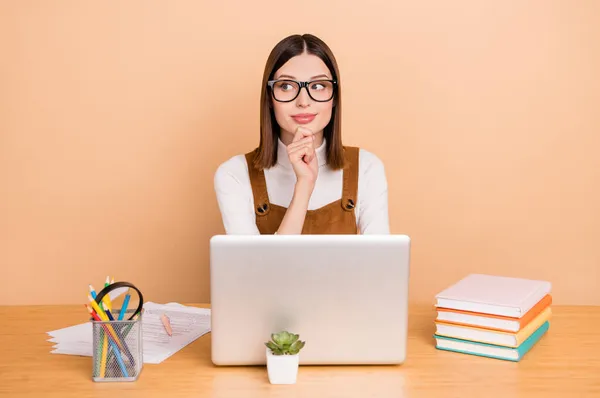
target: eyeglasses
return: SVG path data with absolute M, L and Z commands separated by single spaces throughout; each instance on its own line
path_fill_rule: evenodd
M 325 102 L 330 101 L 333 97 L 337 82 L 333 80 L 317 80 L 305 82 L 301 82 L 293 80 L 283 79 L 279 80 L 272 80 L 268 81 L 268 85 L 270 88 L 274 99 L 279 102 L 290 102 L 296 99 L 301 91 L 302 87 L 306 87 L 307 93 L 312 100 L 319 102 Z

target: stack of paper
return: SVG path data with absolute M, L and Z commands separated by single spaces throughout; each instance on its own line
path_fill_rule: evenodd
M 436 348 L 445 350 L 506 360 L 520 361 L 549 329 L 551 313 L 550 282 L 535 280 L 476 274 L 472 274 L 436 295 L 437 303 L 436 334 Z
M 151 302 L 146 302 L 143 307 L 142 326 L 143 352 L 143 363 L 156 364 L 160 363 L 198 338 L 209 332 L 211 327 L 210 320 L 210 309 L 190 307 L 175 303 L 162 305 Z M 49 332 L 48 333 L 51 337 L 48 341 L 55 344 L 51 353 L 60 354 L 86 356 L 92 356 L 92 346 L 93 338 L 91 321 L 81 324 Z M 167 334 L 160 317 L 163 313 L 168 316 L 172 329 L 172 337 Z

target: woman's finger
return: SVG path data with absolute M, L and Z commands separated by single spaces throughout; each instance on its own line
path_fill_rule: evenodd
M 295 149 L 291 151 L 289 155 L 291 161 L 301 160 L 305 158 L 306 163 L 311 162 L 314 151 L 308 146 L 303 146 Z
M 289 150 L 293 150 L 295 148 L 299 146 L 308 145 L 308 144 L 312 145 L 314 140 L 314 136 L 309 136 L 311 137 L 306 137 L 298 141 L 290 143 L 287 148 L 289 152 Z
M 294 151 L 299 148 L 306 147 L 311 148 L 312 150 L 316 149 L 314 148 L 314 144 L 310 139 L 304 142 L 300 141 L 296 142 L 298 143 L 290 144 L 287 148 L 288 153 Z
M 309 160 L 311 160 L 314 154 L 315 149 L 313 144 L 311 141 L 304 143 L 300 144 L 300 140 L 297 145 L 293 146 L 292 145 L 288 146 L 288 154 L 294 153 L 302 148 L 307 148 L 308 150 L 307 154 L 309 155 L 308 161 Z
M 300 126 L 296 129 L 295 137 L 294 135 L 293 142 L 294 142 L 298 141 L 305 137 L 308 137 L 313 136 L 313 133 L 310 129 Z

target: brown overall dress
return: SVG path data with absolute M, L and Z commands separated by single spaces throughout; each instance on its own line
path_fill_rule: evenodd
M 317 209 L 307 211 L 303 227 L 302 234 L 358 234 L 355 212 L 355 205 L 357 200 L 359 148 L 355 147 L 344 147 L 346 165 L 343 171 L 343 186 L 341 199 L 337 200 Z M 253 193 L 257 226 L 261 234 L 274 234 L 279 227 L 288 208 L 269 203 L 264 171 L 253 168 L 253 160 L 256 150 L 245 155 L 248 166 L 251 185 Z

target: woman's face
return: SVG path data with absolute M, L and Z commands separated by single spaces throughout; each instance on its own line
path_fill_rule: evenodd
M 307 128 L 314 132 L 320 144 L 324 128 L 330 121 L 332 113 L 333 103 L 332 97 L 334 90 L 332 83 L 325 81 L 332 78 L 332 74 L 322 60 L 317 56 L 304 53 L 290 59 L 280 69 L 275 72 L 273 80 L 280 80 L 272 86 L 275 98 L 271 97 L 275 118 L 281 129 L 281 140 L 288 145 L 292 140 L 296 131 L 299 126 Z M 307 86 L 300 89 L 298 85 L 291 81 L 310 82 Z M 289 100 L 295 97 L 296 98 L 288 102 L 280 102 L 275 99 Z M 310 98 L 307 88 L 314 98 Z M 325 102 L 320 102 L 316 100 L 328 100 Z

